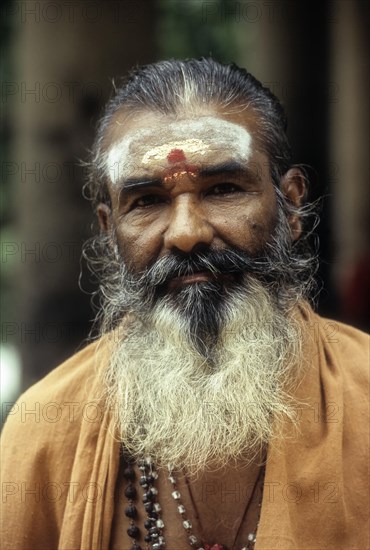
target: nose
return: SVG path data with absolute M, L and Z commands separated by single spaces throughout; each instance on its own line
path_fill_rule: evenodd
M 164 245 L 167 250 L 171 250 L 176 249 L 182 252 L 189 253 L 199 245 L 211 245 L 214 237 L 214 232 L 212 227 L 205 218 L 204 214 L 200 205 L 190 198 L 183 196 L 178 198 L 177 204 L 172 205 L 174 209 L 172 213 L 169 225 L 164 236 Z

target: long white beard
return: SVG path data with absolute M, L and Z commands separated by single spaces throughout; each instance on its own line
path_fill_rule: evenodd
M 185 468 L 189 474 L 209 468 L 217 468 L 241 459 L 247 462 L 254 459 L 266 444 L 281 434 L 284 421 L 294 421 L 295 413 L 294 403 L 287 393 L 287 389 L 296 376 L 301 360 L 301 338 L 298 321 L 291 315 L 280 312 L 267 291 L 259 282 L 252 280 L 248 291 L 242 290 L 233 293 L 229 300 L 228 316 L 217 342 L 207 359 L 199 353 L 186 335 L 188 327 L 181 314 L 169 305 L 157 304 L 150 322 L 143 323 L 138 317 L 132 317 L 124 336 L 115 346 L 106 377 L 108 400 L 115 413 L 116 426 L 124 447 L 133 457 L 152 456 L 159 468 L 170 464 L 177 469 Z

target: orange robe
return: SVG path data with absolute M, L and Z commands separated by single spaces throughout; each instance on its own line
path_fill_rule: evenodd
M 101 342 L 91 344 L 56 369 L 22 395 L 10 412 L 2 436 L 2 478 L 1 549 L 6 550 L 93 550 L 113 548 L 130 549 L 131 542 L 128 536 L 117 547 L 117 493 L 120 445 L 113 435 L 111 415 L 98 396 L 101 391 L 100 373 L 107 361 L 110 346 Z M 313 337 L 307 338 L 305 356 L 309 365 L 295 395 L 303 404 L 298 432 L 292 428 L 285 438 L 270 447 L 268 453 L 260 523 L 255 550 L 323 550 L 369 549 L 368 467 L 369 441 L 369 338 L 364 333 L 336 322 L 323 319 L 307 310 L 305 322 Z M 188 548 L 176 507 L 170 504 L 170 488 L 159 479 L 158 496 L 166 516 L 164 532 L 167 550 L 184 550 Z M 234 502 L 225 500 L 225 517 L 232 517 Z M 212 513 L 202 521 L 212 521 Z

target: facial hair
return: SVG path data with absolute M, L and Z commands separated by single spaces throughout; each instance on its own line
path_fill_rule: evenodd
M 293 402 L 286 391 L 293 378 L 294 368 L 300 360 L 300 342 L 299 325 L 278 311 L 269 294 L 259 281 L 248 281 L 248 286 L 233 293 L 227 318 L 210 358 L 206 358 L 188 338 L 184 320 L 180 313 L 167 305 L 162 304 L 154 309 L 151 324 L 134 315 L 125 328 L 125 337 L 119 339 L 111 359 L 106 381 L 109 392 L 109 401 L 115 413 L 116 426 L 124 448 L 135 458 L 150 455 L 160 468 L 170 464 L 177 469 L 185 469 L 190 475 L 209 468 L 214 469 L 241 459 L 248 462 L 260 454 L 263 447 L 279 434 L 285 421 L 293 421 L 295 415 Z
M 97 320 L 100 324 L 102 334 L 109 332 L 120 323 L 124 315 L 130 313 L 137 315 L 146 322 L 151 322 L 154 308 L 161 304 L 181 313 L 183 320 L 183 329 L 187 332 L 187 336 L 200 351 L 209 357 L 209 347 L 213 348 L 224 322 L 231 304 L 230 298 L 235 291 L 248 284 L 249 278 L 244 278 L 245 273 L 252 276 L 265 286 L 281 311 L 289 312 L 308 292 L 312 284 L 316 263 L 311 254 L 296 254 L 293 249 L 290 229 L 284 209 L 278 199 L 278 212 L 274 234 L 261 250 L 252 257 L 238 247 L 229 247 L 223 250 L 204 249 L 200 252 L 188 254 L 172 253 L 159 259 L 140 274 L 132 272 L 122 259 L 117 244 L 111 245 L 116 240 L 113 234 L 109 239 L 109 246 L 103 246 L 101 259 L 90 261 L 93 271 L 101 271 L 103 276 L 101 285 L 102 307 Z M 215 275 L 211 281 L 185 285 L 175 291 L 168 291 L 168 282 L 175 277 L 190 275 L 203 271 L 209 272 Z M 230 278 L 225 283 L 224 276 Z
M 301 361 L 301 341 L 300 326 L 293 312 L 309 287 L 315 264 L 311 255 L 294 255 L 287 216 L 280 206 L 275 231 L 267 246 L 252 258 L 242 251 L 231 248 L 221 251 L 208 251 L 180 257 L 172 254 L 156 262 L 141 274 L 133 274 L 123 262 L 116 245 L 113 256 L 105 256 L 105 276 L 101 289 L 104 301 L 101 329 L 103 334 L 113 330 L 114 346 L 105 379 L 106 396 L 115 418 L 116 428 L 124 448 L 134 459 L 150 454 L 158 465 L 164 467 L 168 464 L 191 473 L 208 468 L 216 468 L 242 458 L 246 463 L 259 454 L 264 446 L 280 436 L 285 421 L 292 422 L 295 417 L 295 406 L 289 392 Z M 214 281 L 190 284 L 170 293 L 166 285 L 171 278 L 194 273 L 198 271 L 209 271 L 216 275 Z M 231 275 L 230 285 L 218 279 L 218 274 Z

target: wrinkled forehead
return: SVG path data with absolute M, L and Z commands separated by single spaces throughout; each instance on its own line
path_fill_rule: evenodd
M 204 116 L 197 119 L 185 119 L 168 122 L 154 122 L 150 127 L 146 126 L 135 129 L 134 126 L 120 138 L 116 139 L 106 152 L 105 157 L 106 169 L 112 183 L 140 175 L 159 173 L 172 165 L 184 163 L 201 168 L 203 164 L 209 165 L 232 159 L 245 164 L 251 156 L 252 144 L 252 137 L 246 126 L 214 116 Z

